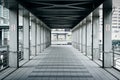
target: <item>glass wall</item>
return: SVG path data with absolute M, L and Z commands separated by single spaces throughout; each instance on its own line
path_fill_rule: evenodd
M 113 63 L 115 64 L 112 66 L 120 70 L 120 0 L 113 0 L 113 8 L 112 12 L 113 10 L 112 15 L 112 43 L 113 49 L 112 47 L 113 51 Z

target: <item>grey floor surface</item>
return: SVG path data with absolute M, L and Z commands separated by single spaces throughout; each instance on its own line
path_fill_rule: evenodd
M 115 78 L 92 61 L 81 53 L 72 47 L 71 46 L 63 45 L 52 45 L 52 46 L 48 48 L 43 52 L 38 54 L 39 55 L 35 57 L 27 63 L 14 72 L 4 79 L 5 80 L 116 80 Z

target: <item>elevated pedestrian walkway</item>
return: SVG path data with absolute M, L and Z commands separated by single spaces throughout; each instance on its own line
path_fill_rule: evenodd
M 48 48 L 44 50 L 44 52 L 38 54 L 40 55 L 36 56 L 31 60 L 9 75 L 5 78 L 3 79 L 6 80 L 118 80 L 102 68 L 100 68 L 97 64 L 92 61 L 87 57 L 82 54 L 71 46 L 63 45 L 53 45 Z

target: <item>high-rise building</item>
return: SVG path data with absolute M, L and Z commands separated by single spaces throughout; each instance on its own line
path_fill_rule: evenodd
M 9 23 L 9 10 L 4 7 L 1 5 L 0 6 L 0 25 L 8 25 Z
M 113 11 L 112 14 L 113 12 L 112 17 L 112 39 L 115 40 L 120 40 L 120 6 L 116 6 L 113 8 Z
M 120 41 L 120 0 L 113 0 L 113 4 L 112 13 L 112 40 L 116 40 Z M 100 37 L 99 35 L 100 39 L 101 41 L 102 39 L 102 24 L 103 26 L 102 19 L 102 14 L 103 16 L 102 12 L 103 14 L 102 10 L 102 6 L 101 4 L 99 11 L 100 9 L 99 13 L 100 11 L 100 31 L 99 29 L 100 33 Z
M 8 29 L 5 28 L 8 28 L 9 24 L 9 10 L 2 5 L 0 5 L 0 45 L 7 45 L 8 39 L 8 33 L 9 35 Z

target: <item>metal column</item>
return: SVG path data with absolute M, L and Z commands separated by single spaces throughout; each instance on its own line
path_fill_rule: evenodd
M 31 25 L 31 54 L 35 56 L 36 56 L 36 46 L 37 38 L 36 40 L 37 36 L 37 33 L 36 20 L 32 20 Z
M 30 60 L 30 21 L 29 12 L 24 10 L 24 13 L 27 14 L 23 16 L 23 31 L 24 35 L 22 36 L 24 36 L 23 40 L 24 52 L 24 59 L 26 60 Z
M 97 8 L 97 9 L 93 11 L 93 18 L 92 16 L 93 20 L 92 18 L 93 22 L 92 20 L 93 24 L 93 38 L 92 36 L 93 40 L 93 49 L 92 47 L 93 51 L 93 54 L 92 52 L 93 56 L 93 60 L 98 60 L 99 58 L 99 8 Z
M 35 24 L 37 25 L 37 54 L 41 52 L 40 49 L 40 28 L 39 23 Z
M 10 50 L 9 57 L 9 66 L 12 67 L 18 68 L 19 66 L 18 54 L 19 48 L 19 34 L 18 21 L 18 10 L 12 9 L 14 10 L 10 9 L 9 11 L 9 15 L 10 23 L 9 21 L 10 25 L 10 26 L 9 30 L 10 28 L 9 33 L 10 37 L 9 46 L 9 52 Z M 18 7 L 17 5 L 16 7 Z
M 0 47 L 2 44 L 2 29 L 0 29 Z
M 112 30 L 111 30 L 112 16 L 112 0 L 106 0 L 103 4 L 103 65 L 101 66 L 106 67 L 112 67 L 113 64 L 112 59 L 112 52 L 111 54 L 112 46 L 112 41 L 111 36 Z

